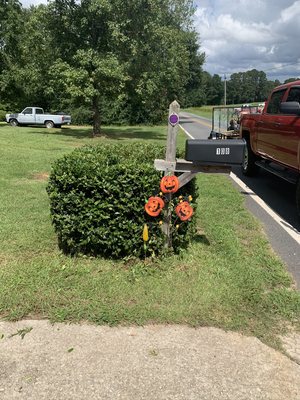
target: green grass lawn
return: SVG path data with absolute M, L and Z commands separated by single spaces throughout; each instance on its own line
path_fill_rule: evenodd
M 166 127 L 104 127 L 105 137 L 90 138 L 91 129 L 87 127 L 67 127 L 60 130 L 40 128 L 14 128 L 0 123 L 0 299 L 0 317 L 11 319 L 19 319 L 24 317 L 49 318 L 53 321 L 88 321 L 100 324 L 182 323 L 197 326 L 210 325 L 255 335 L 271 345 L 279 345 L 275 335 L 292 324 L 299 325 L 300 307 L 300 294 L 293 289 L 293 283 L 280 260 L 274 255 L 258 222 L 245 210 L 243 197 L 236 190 L 227 176 L 199 175 L 197 179 L 200 190 L 198 210 L 198 234 L 186 253 L 153 262 L 130 260 L 115 261 L 83 257 L 71 258 L 64 255 L 58 250 L 55 233 L 51 225 L 48 199 L 45 189 L 52 162 L 74 148 L 87 144 L 106 142 L 144 140 L 165 144 Z M 179 145 L 184 146 L 184 137 L 180 135 Z
M 199 107 L 192 107 L 181 110 L 184 111 L 192 113 L 196 115 L 210 119 L 212 118 L 212 112 L 213 106 L 203 106 Z
M 212 119 L 212 113 L 213 107 L 222 107 L 222 105 L 218 105 L 220 106 L 210 106 L 192 107 L 181 110 L 184 111 L 188 112 L 210 119 Z M 227 104 L 227 107 L 240 107 L 243 105 L 241 104 Z M 260 103 L 254 102 L 250 104 L 253 106 L 257 105 Z

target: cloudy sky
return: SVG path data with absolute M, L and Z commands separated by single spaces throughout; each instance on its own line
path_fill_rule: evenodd
M 195 27 L 200 34 L 201 48 L 206 54 L 206 60 L 205 69 L 211 73 L 216 73 L 220 75 L 229 75 L 235 72 L 245 71 L 254 68 L 265 71 L 269 79 L 277 78 L 282 81 L 290 77 L 300 77 L 300 47 L 299 43 L 300 33 L 300 0 L 196 0 L 197 10 L 195 18 Z
M 235 72 L 241 72 L 254 68 L 265 71 L 269 79 L 278 79 L 282 81 L 291 77 L 300 77 L 300 47 L 299 43 L 300 33 L 300 0 L 194 0 L 197 7 L 195 18 L 195 26 L 200 35 L 201 45 L 201 50 L 206 53 L 206 62 L 204 67 L 209 73 L 229 76 Z M 46 0 L 22 0 L 24 6 L 31 4 L 46 3 Z

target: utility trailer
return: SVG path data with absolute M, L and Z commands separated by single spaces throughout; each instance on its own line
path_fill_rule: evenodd
M 239 107 L 231 106 L 219 106 L 213 107 L 212 112 L 212 129 L 209 138 L 212 139 L 232 139 L 240 137 L 240 125 L 241 117 L 245 114 L 254 114 L 262 112 L 262 106 L 243 105 Z

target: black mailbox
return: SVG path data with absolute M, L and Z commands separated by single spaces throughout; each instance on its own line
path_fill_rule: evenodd
M 222 165 L 226 166 L 235 165 L 241 165 L 244 159 L 245 145 L 246 143 L 244 139 L 211 140 L 202 140 L 197 139 L 193 140 L 186 140 L 186 146 L 185 159 L 188 161 L 198 162 L 202 164 L 209 165 Z

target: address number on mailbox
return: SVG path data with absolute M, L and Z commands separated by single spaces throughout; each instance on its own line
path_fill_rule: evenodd
M 245 145 L 246 143 L 244 139 L 220 140 L 197 140 L 186 140 L 186 146 L 185 159 L 188 161 L 198 162 L 202 164 L 211 165 L 241 165 L 244 159 Z

